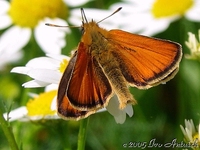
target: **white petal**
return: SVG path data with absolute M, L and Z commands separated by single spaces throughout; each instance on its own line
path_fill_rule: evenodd
M 76 7 L 84 4 L 92 0 L 64 0 L 64 2 L 68 5 L 72 7 Z
M 116 123 L 124 124 L 123 123 L 125 122 L 126 118 L 126 112 L 124 110 L 120 110 L 119 108 L 119 104 L 116 94 L 114 97 L 113 96 L 109 102 L 108 106 L 106 108 L 110 114 L 114 116 Z
M 26 75 L 31 69 L 32 68 L 24 67 L 15 67 L 10 71 L 13 73 L 25 74 Z
M 50 115 L 40 116 L 42 115 L 38 116 L 31 116 L 30 118 L 30 116 L 27 118 L 23 120 L 20 121 L 26 121 L 37 120 L 50 119 L 60 119 L 60 117 L 55 113 L 54 115 Z
M 51 106 L 51 110 L 57 110 L 57 97 L 55 97 L 52 102 Z
M 57 90 L 58 88 L 58 84 L 51 84 L 45 87 L 45 92 L 48 91 Z
M 10 7 L 10 6 L 9 2 L 5 1 L 6 0 L 1 0 L 0 3 L 0 29 L 3 29 L 11 25 L 12 23 L 12 21 L 9 15 L 8 16 L 8 11 Z
M 200 1 L 199 0 L 195 0 L 195 2 L 190 10 L 185 14 L 186 18 L 192 21 L 200 21 L 200 8 L 199 10 L 200 6 Z
M 58 62 L 62 62 L 63 59 L 65 59 L 69 61 L 70 59 L 70 57 L 65 55 L 61 55 L 51 54 L 46 54 L 46 56 L 47 56 L 54 59 L 60 61 Z
M 0 15 L 0 29 L 3 29 L 11 25 L 12 23 L 12 22 L 11 18 L 7 15 Z
M 150 17 L 148 24 L 148 26 L 144 27 L 142 31 L 139 33 L 143 35 L 151 36 L 164 31 L 169 27 L 171 21 L 169 20 L 171 19 L 156 19 L 158 20 L 151 18 Z
M 21 28 L 17 26 L 14 26 L 10 28 L 3 33 L 0 38 L 0 54 L 2 50 L 3 51 L 6 51 L 4 52 L 10 53 L 11 50 L 13 53 L 17 51 L 21 50 L 21 48 L 25 46 L 28 42 L 30 38 L 31 34 L 31 30 L 27 28 Z
M 48 83 L 40 81 L 34 80 L 30 80 L 32 81 L 27 82 L 21 85 L 26 88 L 33 88 L 40 87 L 44 87 L 50 84 L 51 83 Z
M 126 113 L 123 112 L 121 113 L 117 116 L 114 116 L 116 123 L 123 124 L 125 122 L 126 118 Z
M 116 95 L 112 97 L 109 102 L 107 107 L 106 108 L 111 115 L 115 116 L 119 115 L 120 112 L 119 107 L 119 103 Z
M 26 65 L 26 67 L 33 68 L 37 68 L 37 69 L 41 68 L 42 70 L 42 68 L 47 69 L 56 70 L 58 69 L 60 65 L 60 61 L 50 58 L 46 57 L 39 57 L 37 58 L 31 59 Z
M 130 0 L 126 0 L 126 2 L 124 3 L 117 3 L 111 6 L 111 9 L 115 9 L 120 6 L 124 8 L 119 12 L 121 15 L 121 16 L 118 20 L 117 18 L 115 23 L 119 26 L 121 30 L 124 30 L 129 32 L 138 33 L 144 35 L 151 36 L 166 30 L 171 22 L 178 18 L 178 16 L 169 17 L 169 18 L 160 19 L 154 18 L 151 12 L 152 5 L 155 0 L 147 0 L 149 1 L 143 0 L 138 1 L 136 0 L 134 1 Z M 129 21 L 132 20 L 134 21 Z
M 121 19 L 120 23 L 117 23 L 120 25 L 120 29 L 123 30 L 130 32 L 137 33 L 148 36 L 151 36 L 163 31 L 168 28 L 169 25 L 172 20 L 172 18 L 159 19 L 155 19 L 150 13 L 138 13 L 140 14 L 134 13 L 132 14 L 128 13 L 130 14 L 125 14 Z M 129 19 L 133 20 L 137 20 L 134 24 L 130 23 Z M 145 23 L 148 22 L 148 25 Z M 144 19 L 141 19 L 142 18 Z
M 193 141 L 192 135 L 192 131 L 191 131 L 187 128 L 185 129 L 188 139 L 190 140 L 188 141 Z
M 38 94 L 30 92 L 28 92 L 28 96 L 34 99 L 35 98 L 39 96 Z
M 34 32 L 37 43 L 38 43 L 45 53 L 58 54 L 62 53 L 61 52 L 61 49 L 66 45 L 65 36 L 67 32 L 70 32 L 69 28 L 59 27 L 54 27 L 46 26 L 45 23 L 48 23 L 60 25 L 67 26 L 67 22 L 61 19 L 55 18 L 57 19 L 50 19 L 46 18 L 46 19 L 40 22 L 39 23 L 37 27 L 36 27 Z
M 1 62 L 0 65 L 0 70 L 3 70 L 6 65 L 6 64 L 11 63 L 17 62 L 19 60 L 23 57 L 23 52 L 21 51 L 16 52 L 12 53 L 13 52 L 9 53 L 6 53 L 6 55 L 0 54 L 0 58 Z
M 62 75 L 60 72 L 57 72 L 53 70 L 45 69 L 34 69 L 30 70 L 27 74 L 28 75 L 32 78 L 34 78 L 36 80 L 44 82 L 49 83 L 59 84 L 60 79 Z
M 183 126 L 181 124 L 180 127 L 185 137 L 187 137 L 187 134 Z M 189 140 L 188 138 L 187 140 Z
M 108 110 L 105 108 L 101 108 L 103 109 L 100 109 L 96 112 L 99 113 L 104 112 Z
M 132 105 L 127 105 L 125 109 L 124 110 L 129 116 L 130 117 L 134 116 L 133 115 L 133 109 Z
M 24 118 L 27 114 L 28 112 L 25 106 L 21 106 L 23 107 L 20 107 L 16 109 L 11 111 L 7 117 L 7 114 L 8 113 L 5 113 L 3 114 L 5 119 L 7 119 L 8 116 L 9 117 L 9 121 L 13 121 Z
M 0 3 L 0 15 L 3 14 L 7 13 L 10 7 L 10 6 L 9 2 L 5 1 L 6 0 L 1 0 Z

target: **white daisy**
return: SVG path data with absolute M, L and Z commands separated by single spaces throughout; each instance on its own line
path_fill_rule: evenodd
M 13 62 L 19 60 L 22 56 L 22 52 L 19 51 L 30 41 L 31 37 L 34 37 L 37 43 L 45 53 L 61 54 L 61 50 L 66 44 L 65 35 L 70 32 L 69 28 L 51 28 L 45 25 L 45 23 L 49 23 L 63 25 L 63 26 L 67 25 L 66 19 L 69 13 L 67 6 L 75 7 L 85 3 L 90 0 L 73 1 L 75 0 L 54 0 L 50 2 L 47 0 L 32 0 L 24 1 L 12 0 L 9 2 L 5 0 L 0 0 L 0 30 L 5 30 L 0 38 L 0 59 L 6 61 L 1 61 L 0 70 L 6 63 Z
M 31 60 L 27 63 L 25 67 L 16 67 L 11 70 L 11 72 L 23 74 L 27 75 L 34 79 L 34 80 L 24 83 L 23 86 L 31 88 L 32 87 L 42 87 L 52 85 L 54 86 L 53 89 L 57 89 L 60 80 L 63 72 L 67 65 L 69 58 L 69 57 L 62 55 L 47 55 L 50 57 L 43 57 L 35 58 Z M 119 107 L 119 103 L 117 98 L 113 97 L 106 108 L 111 115 L 113 115 L 117 123 L 121 123 L 122 125 L 126 119 L 126 113 L 131 117 L 133 114 L 133 110 L 131 105 L 127 105 L 127 106 L 124 110 L 120 110 Z M 51 108 L 52 110 L 56 110 L 56 99 L 55 97 L 53 102 L 52 98 L 51 101 Z M 106 110 L 104 109 L 100 110 L 99 111 L 99 112 L 104 111 Z M 56 93 L 55 96 L 56 97 Z
M 129 117 L 132 117 L 133 115 L 133 110 L 132 105 L 128 104 L 125 109 L 121 110 L 119 108 L 119 101 L 116 95 L 114 96 L 113 96 L 109 102 L 107 107 L 106 108 L 109 113 L 114 116 L 116 123 L 123 124 L 125 122 L 126 118 L 126 114 L 128 114 Z
M 52 90 L 42 93 L 38 94 L 40 95 L 34 94 L 30 94 L 32 98 L 30 99 L 26 105 L 13 110 L 12 111 L 8 113 L 4 113 L 4 117 L 6 120 L 13 121 L 17 120 L 24 121 L 34 120 L 49 119 L 57 119 L 61 118 L 57 115 L 56 110 L 52 110 L 51 108 L 51 104 L 53 100 L 56 96 L 57 92 L 57 90 Z
M 189 37 L 188 36 L 188 41 L 185 42 L 186 46 L 189 48 L 190 52 L 190 54 L 188 54 L 184 55 L 187 57 L 185 58 L 199 60 L 200 62 L 200 29 L 198 32 L 198 38 L 195 37 L 195 34 L 194 34 L 190 32 L 188 33 Z
M 200 123 L 197 128 L 197 130 L 195 127 L 192 119 L 188 120 L 185 119 L 185 129 L 181 124 L 180 127 L 181 129 L 185 138 L 186 142 L 193 144 L 191 146 L 191 148 L 199 148 L 200 146 Z
M 25 88 L 38 87 L 44 87 L 51 84 L 59 84 L 62 74 L 59 70 L 60 65 L 62 61 L 69 61 L 69 57 L 68 56 L 60 55 L 50 55 L 49 53 L 48 57 L 40 57 L 32 59 L 24 66 L 26 67 L 16 67 L 11 70 L 11 72 L 23 74 L 30 76 L 30 77 L 34 79 L 30 81 L 23 84 L 22 86 L 27 87 Z
M 122 16 L 117 19 L 118 23 L 116 24 L 120 29 L 135 33 L 139 33 L 141 34 L 150 36 L 158 33 L 163 31 L 167 29 L 171 22 L 184 16 L 185 17 L 189 20 L 194 21 L 200 21 L 200 1 L 198 0 L 174 0 L 172 3 L 167 0 L 123 0 L 123 2 L 116 3 L 112 5 L 110 9 L 114 10 L 118 8 L 118 7 L 122 7 L 123 8 L 120 13 L 121 15 Z

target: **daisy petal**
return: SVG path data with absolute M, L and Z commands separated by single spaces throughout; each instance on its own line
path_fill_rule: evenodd
M 45 91 L 57 90 L 58 88 L 58 84 L 51 84 L 45 87 Z
M 0 43 L 1 47 L 0 46 L 0 51 L 4 51 L 8 52 L 10 51 L 15 52 L 19 50 L 27 44 L 30 38 L 31 34 L 31 30 L 27 28 L 21 28 L 17 26 L 14 26 L 10 28 L 3 33 L 0 39 Z M 19 37 L 20 35 L 20 39 Z
M 46 69 L 57 70 L 59 65 L 60 65 L 60 61 L 58 61 L 54 59 L 46 57 L 39 57 L 37 58 L 31 59 L 26 65 L 26 67 L 33 68 L 42 69 L 42 68 Z
M 3 114 L 3 115 L 6 120 L 8 116 L 9 121 L 13 121 L 23 118 L 27 115 L 28 112 L 25 106 L 23 106 L 18 108 L 14 110 L 12 110 L 8 115 L 7 113 Z
M 25 76 L 28 72 L 29 70 L 30 72 L 30 68 L 24 67 L 16 67 L 12 69 L 11 72 L 14 73 L 25 74 Z
M 53 70 L 45 69 L 32 69 L 34 70 L 30 70 L 27 74 L 28 75 L 32 78 L 37 79 L 35 80 L 42 81 L 48 83 L 60 84 L 58 83 L 60 82 L 58 82 L 62 75 L 60 72 L 57 72 Z
M 70 0 L 64 0 L 64 2 L 68 5 L 72 7 L 76 7 L 84 4 L 92 0 L 72 0 L 74 1 Z
M 124 124 L 123 123 L 125 122 L 126 118 L 126 112 L 124 110 L 120 110 L 119 107 L 119 102 L 117 97 L 115 94 L 114 98 L 113 96 L 109 102 L 108 106 L 106 108 L 110 114 L 114 116 L 116 123 Z
M 51 107 L 51 109 L 52 111 L 57 110 L 57 97 L 55 97 L 52 102 Z
M 15 62 L 22 58 L 23 54 L 23 52 L 21 51 L 14 52 L 10 51 L 10 53 L 8 52 L 2 51 L 4 52 L 0 52 L 0 59 L 1 61 L 0 66 L 0 70 L 3 70 L 6 65 L 6 64 Z
M 186 18 L 192 21 L 200 21 L 200 8 L 199 10 L 200 6 L 200 1 L 198 0 L 196 0 L 194 6 L 193 4 L 193 8 L 189 10 L 186 14 Z
M 3 29 L 11 25 L 12 23 L 11 19 L 8 14 L 9 13 L 7 13 L 10 6 L 8 2 L 6 1 L 0 1 L 0 29 Z
M 125 109 L 124 110 L 129 116 L 130 117 L 134 116 L 133 115 L 133 110 L 132 105 L 127 105 Z
M 7 13 L 7 12 L 9 8 L 10 7 L 9 2 L 2 0 L 4 1 L 0 1 L 0 15 L 3 14 Z
M 116 123 L 123 124 L 125 122 L 126 118 L 126 113 L 122 112 L 121 113 L 120 112 L 118 116 L 114 116 Z
M 3 29 L 11 25 L 12 23 L 12 22 L 11 18 L 7 15 L 0 15 L 0 29 Z
M 61 55 L 51 54 L 46 54 L 46 56 L 47 56 L 54 59 L 59 61 L 60 62 L 64 59 L 68 60 L 69 62 L 70 58 L 70 57 L 65 55 Z
M 27 82 L 21 85 L 26 88 L 33 88 L 40 87 L 44 87 L 50 84 L 50 83 L 45 82 L 41 81 L 34 80 Z
M 61 50 L 66 44 L 65 36 L 67 32 L 70 32 L 69 28 L 68 28 L 50 27 L 45 25 L 45 23 L 58 24 L 58 25 L 67 26 L 67 24 L 64 20 L 56 18 L 57 19 L 50 19 L 46 18 L 45 20 L 39 22 L 38 26 L 36 27 L 34 32 L 36 39 L 37 42 L 44 51 L 46 53 L 56 54 L 60 54 L 61 52 Z

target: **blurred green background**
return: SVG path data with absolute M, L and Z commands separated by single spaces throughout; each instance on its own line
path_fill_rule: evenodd
M 193 119 L 196 126 L 199 122 L 200 114 L 200 62 L 193 60 L 187 60 L 184 55 L 189 53 L 189 49 L 185 46 L 185 42 L 188 38 L 188 32 L 192 32 L 197 35 L 200 26 L 199 22 L 192 22 L 183 17 L 170 24 L 168 29 L 154 36 L 155 37 L 167 39 L 178 42 L 183 45 L 183 58 L 180 64 L 180 70 L 173 80 L 164 85 L 160 85 L 147 90 L 139 90 L 135 88 L 130 88 L 131 91 L 138 103 L 137 105 L 133 106 L 134 112 L 133 117 L 129 118 L 128 115 L 124 124 L 117 124 L 112 116 L 107 112 L 99 113 L 90 116 L 88 127 L 86 143 L 86 149 L 105 150 L 119 150 L 124 149 L 122 144 L 128 144 L 131 142 L 135 142 L 139 144 L 156 139 L 156 143 L 167 143 L 176 138 L 178 142 L 183 141 L 184 137 L 180 128 L 180 124 L 184 125 L 184 119 Z M 74 121 L 54 120 L 44 120 L 36 122 L 24 122 L 16 121 L 10 123 L 18 145 L 22 147 L 25 150 L 48 149 L 49 150 L 76 149 L 79 125 L 79 122 Z M 24 89 L 21 85 L 25 82 L 30 80 L 30 78 L 26 76 L 17 74 L 11 74 L 10 71 L 13 67 L 25 65 L 29 59 L 32 59 L 32 54 L 24 50 L 25 56 L 22 60 L 14 64 L 9 64 L 6 69 L 0 72 L 0 109 L 6 112 L 11 105 L 13 109 L 25 105 L 29 98 L 27 95 L 27 91 L 38 93 L 44 90 L 43 88 L 29 89 Z M 66 37 L 68 44 L 62 51 L 63 54 L 69 55 L 72 48 L 76 47 L 80 40 L 81 34 L 78 29 L 72 29 L 71 34 Z M 90 1 L 82 7 L 91 8 L 99 8 L 106 9 L 116 1 L 112 0 Z M 34 49 L 34 57 L 43 56 L 45 55 L 33 39 L 24 49 Z M 0 130 L 0 149 L 5 150 L 10 149 L 7 141 L 1 128 Z M 2 29 L 0 33 L 4 33 Z M 134 149 L 142 149 L 138 147 Z M 159 149 L 155 147 L 152 149 Z

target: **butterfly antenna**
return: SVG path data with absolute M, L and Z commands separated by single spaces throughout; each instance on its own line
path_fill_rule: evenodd
M 101 22 L 110 17 L 121 10 L 123 8 L 121 7 L 120 7 L 116 10 L 110 15 L 97 22 L 97 24 Z
M 83 23 L 88 23 L 85 13 L 83 8 L 81 8 L 81 14 Z
M 79 26 L 65 26 L 53 24 L 49 23 L 45 23 L 45 25 L 53 27 L 64 27 L 75 28 L 79 28 Z

